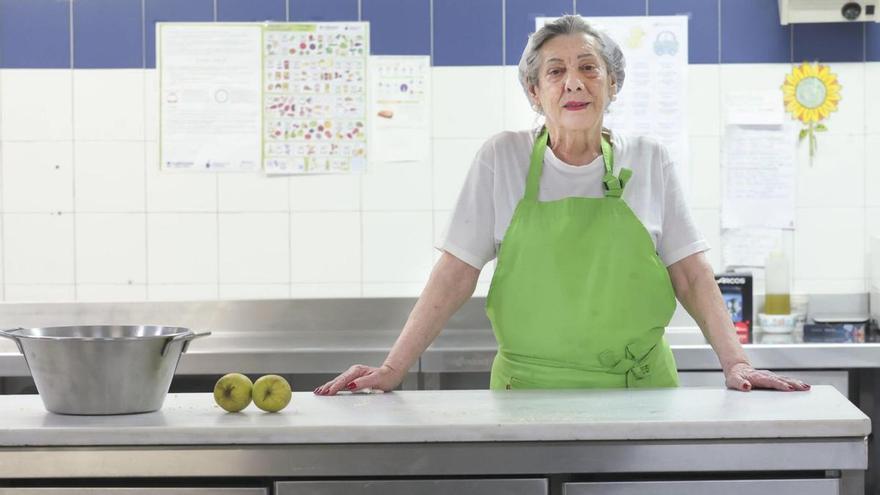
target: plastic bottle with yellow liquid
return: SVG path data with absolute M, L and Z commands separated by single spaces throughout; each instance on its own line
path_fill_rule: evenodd
M 788 259 L 784 252 L 780 251 L 772 251 L 767 257 L 765 265 L 765 299 L 764 314 L 791 314 L 790 287 L 790 275 Z

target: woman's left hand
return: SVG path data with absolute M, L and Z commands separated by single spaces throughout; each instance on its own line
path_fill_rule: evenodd
M 756 370 L 750 364 L 744 363 L 737 363 L 725 371 L 725 376 L 726 386 L 731 389 L 743 391 L 748 391 L 753 388 L 762 389 L 772 389 L 784 391 L 805 391 L 810 389 L 810 385 L 796 379 L 779 375 L 767 370 Z

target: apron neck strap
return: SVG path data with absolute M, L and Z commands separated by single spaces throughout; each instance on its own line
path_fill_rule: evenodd
M 547 129 L 543 127 L 536 138 L 531 155 L 524 200 L 537 201 L 539 187 L 543 166 L 543 160 L 546 150 L 549 137 Z M 601 146 L 605 170 L 603 180 L 606 197 L 619 197 L 622 192 L 623 185 L 619 179 L 613 175 L 613 148 L 603 133 L 601 140 Z

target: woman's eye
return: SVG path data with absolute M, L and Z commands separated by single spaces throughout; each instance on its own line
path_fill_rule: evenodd
M 561 74 L 562 71 L 559 69 L 552 69 L 548 70 L 548 75 L 554 76 L 557 75 Z
M 597 66 L 593 65 L 584 65 L 583 67 L 582 65 L 582 70 L 592 72 L 596 70 L 597 70 Z

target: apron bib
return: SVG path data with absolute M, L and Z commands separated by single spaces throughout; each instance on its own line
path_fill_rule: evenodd
M 678 385 L 677 368 L 671 351 L 663 336 L 676 306 L 674 293 L 667 269 L 656 253 L 651 236 L 622 198 L 622 192 L 632 172 L 622 168 L 618 176 L 613 176 L 613 153 L 610 143 L 602 136 L 605 198 L 570 197 L 555 201 L 540 202 L 537 195 L 549 133 L 543 128 L 533 147 L 524 197 L 517 205 L 499 251 L 497 263 L 487 299 L 487 311 L 499 348 L 492 367 L 490 389 L 556 388 L 674 387 Z

